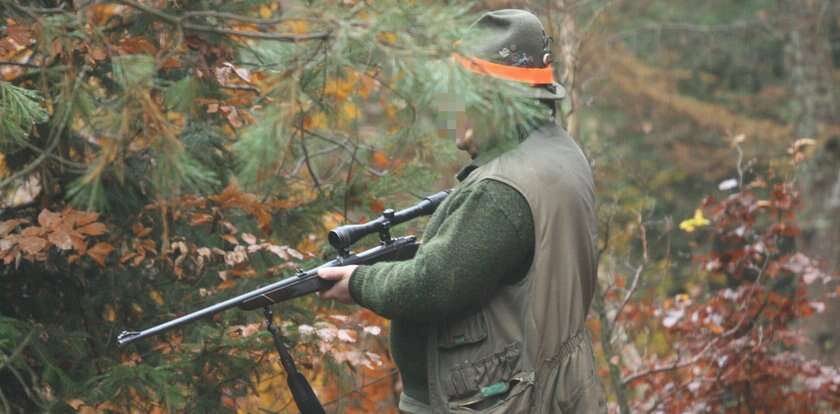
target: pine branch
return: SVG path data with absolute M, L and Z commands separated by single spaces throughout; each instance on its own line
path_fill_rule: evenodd
M 49 135 L 47 148 L 32 162 L 12 175 L 0 182 L 0 189 L 5 187 L 19 178 L 28 174 L 42 163 L 52 152 L 58 145 L 61 133 L 68 122 L 73 111 L 72 110 L 74 101 L 73 97 L 76 93 L 82 79 L 89 68 L 86 65 L 79 73 L 73 83 L 66 106 L 61 114 L 57 123 L 53 125 Z

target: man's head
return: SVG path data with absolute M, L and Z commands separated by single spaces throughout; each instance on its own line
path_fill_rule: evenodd
M 565 97 L 565 89 L 555 82 L 551 63 L 550 40 L 538 18 L 528 11 L 511 9 L 486 12 L 470 27 L 467 34 L 457 43 L 463 52 L 453 54 L 453 60 L 475 75 L 485 88 L 513 100 L 543 102 L 538 118 L 549 119 L 553 114 L 554 102 Z M 487 141 L 499 138 L 497 113 L 486 110 L 492 103 L 483 102 L 486 106 L 464 104 L 465 99 L 450 95 L 442 109 L 449 114 L 447 129 L 454 130 L 457 148 L 468 151 L 474 158 L 478 149 L 493 144 Z

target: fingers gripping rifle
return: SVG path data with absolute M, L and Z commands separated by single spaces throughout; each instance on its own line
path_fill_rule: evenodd
M 446 197 L 450 190 L 446 190 L 426 197 L 414 206 L 398 211 L 390 209 L 385 210 L 380 217 L 367 223 L 341 226 L 329 231 L 328 240 L 339 256 L 310 270 L 299 270 L 295 275 L 256 289 L 141 331 L 124 331 L 118 335 L 117 341 L 119 345 L 124 345 L 149 336 L 156 335 L 234 307 L 249 310 L 263 308 L 267 321 L 267 328 L 271 333 L 283 365 L 287 372 L 287 380 L 296 403 L 303 414 L 320 414 L 325 412 L 304 376 L 298 372 L 277 328 L 272 323 L 271 305 L 311 293 L 327 290 L 336 283 L 318 277 L 318 270 L 322 268 L 351 265 L 361 265 L 384 261 L 404 260 L 413 257 L 419 245 L 414 235 L 391 238 L 390 227 L 420 216 L 431 215 Z M 352 253 L 349 248 L 360 239 L 371 233 L 378 233 L 380 240 L 379 245 L 359 253 Z

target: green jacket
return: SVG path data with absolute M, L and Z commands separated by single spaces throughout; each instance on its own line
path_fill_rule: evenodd
M 591 344 L 584 325 L 595 282 L 595 223 L 592 179 L 588 164 L 577 146 L 560 128 L 548 126 L 535 132 L 518 147 L 477 168 L 437 210 L 424 235 L 424 243 L 416 258 L 403 264 L 421 269 L 425 249 L 435 249 L 439 236 L 446 234 L 451 216 L 459 210 L 459 195 L 480 189 L 489 180 L 504 183 L 513 188 L 527 201 L 533 221 L 533 256 L 526 276 L 516 283 L 486 286 L 477 303 L 454 306 L 438 314 L 421 310 L 405 316 L 427 321 L 424 327 L 428 407 L 431 411 L 460 413 L 473 412 L 499 413 L 538 412 L 601 412 L 605 410 L 601 386 L 595 374 Z M 358 302 L 377 311 L 372 295 L 382 299 L 395 292 L 387 287 L 401 285 L 393 281 L 412 276 L 399 274 L 396 263 L 390 272 L 369 272 L 361 268 L 351 280 L 351 291 Z M 410 411 L 424 412 L 421 400 L 414 408 L 407 407 Z M 401 301 L 398 295 L 389 299 L 398 308 Z M 417 292 L 423 292 L 423 281 L 416 281 Z M 456 261 L 471 261 L 470 257 L 459 256 Z M 492 253 L 504 256 L 504 250 Z

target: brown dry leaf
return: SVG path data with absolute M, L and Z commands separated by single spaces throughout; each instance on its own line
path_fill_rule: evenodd
M 149 296 L 153 301 L 159 305 L 163 305 L 164 301 L 162 294 L 158 291 L 153 289 L 149 291 Z
M 116 319 L 116 312 L 113 306 L 109 304 L 108 305 L 107 304 L 103 313 L 103 319 L 110 322 L 114 322 Z
M 59 227 L 52 233 L 48 235 L 48 240 L 62 250 L 70 250 L 73 246 L 73 241 L 70 236 L 66 229 Z
M 119 49 L 126 54 L 144 54 L 155 55 L 157 52 L 157 47 L 147 40 L 141 37 L 128 37 L 119 42 Z
M 83 254 L 86 252 L 87 246 L 86 242 L 83 236 L 76 232 L 69 233 L 73 247 L 79 254 Z
M 22 237 L 18 243 L 21 249 L 26 253 L 31 255 L 35 255 L 39 253 L 48 246 L 48 241 L 40 237 Z
M 97 61 L 101 61 L 107 59 L 107 55 L 103 48 L 97 47 L 91 47 L 90 49 L 89 47 L 90 55 L 93 59 Z
M 75 219 L 75 224 L 78 226 L 83 226 L 90 223 L 94 222 L 98 219 L 99 213 L 93 212 L 78 212 L 78 211 L 74 213 Z
M 227 279 L 222 282 L 215 287 L 219 290 L 223 290 L 231 288 L 235 286 L 236 282 L 232 279 Z
M 44 208 L 38 215 L 38 222 L 41 226 L 46 228 L 51 229 L 55 227 L 62 222 L 62 218 L 60 214 L 52 212 Z
M 107 232 L 107 228 L 105 224 L 97 222 L 83 226 L 77 229 L 78 233 L 86 234 L 92 236 L 99 236 L 104 234 Z
M 45 228 L 38 226 L 31 226 L 21 231 L 20 235 L 24 237 L 35 237 L 44 235 L 47 232 Z
M 6 236 L 8 234 L 13 230 L 20 224 L 28 222 L 26 221 L 28 220 L 18 219 L 5 220 L 7 221 L 0 222 L 0 237 Z
M 105 266 L 105 258 L 115 249 L 112 245 L 106 242 L 99 242 L 87 250 L 86 254 L 103 267 Z
M 152 230 L 151 228 L 145 227 L 141 223 L 137 222 L 132 225 L 132 233 L 137 237 L 144 237 L 150 234 Z
M 249 233 L 243 233 L 241 236 L 242 240 L 246 242 L 249 245 L 255 245 L 257 242 L 257 238 L 253 235 Z
M 191 217 L 190 221 L 190 225 L 196 226 L 213 222 L 213 215 L 205 213 L 194 213 Z

